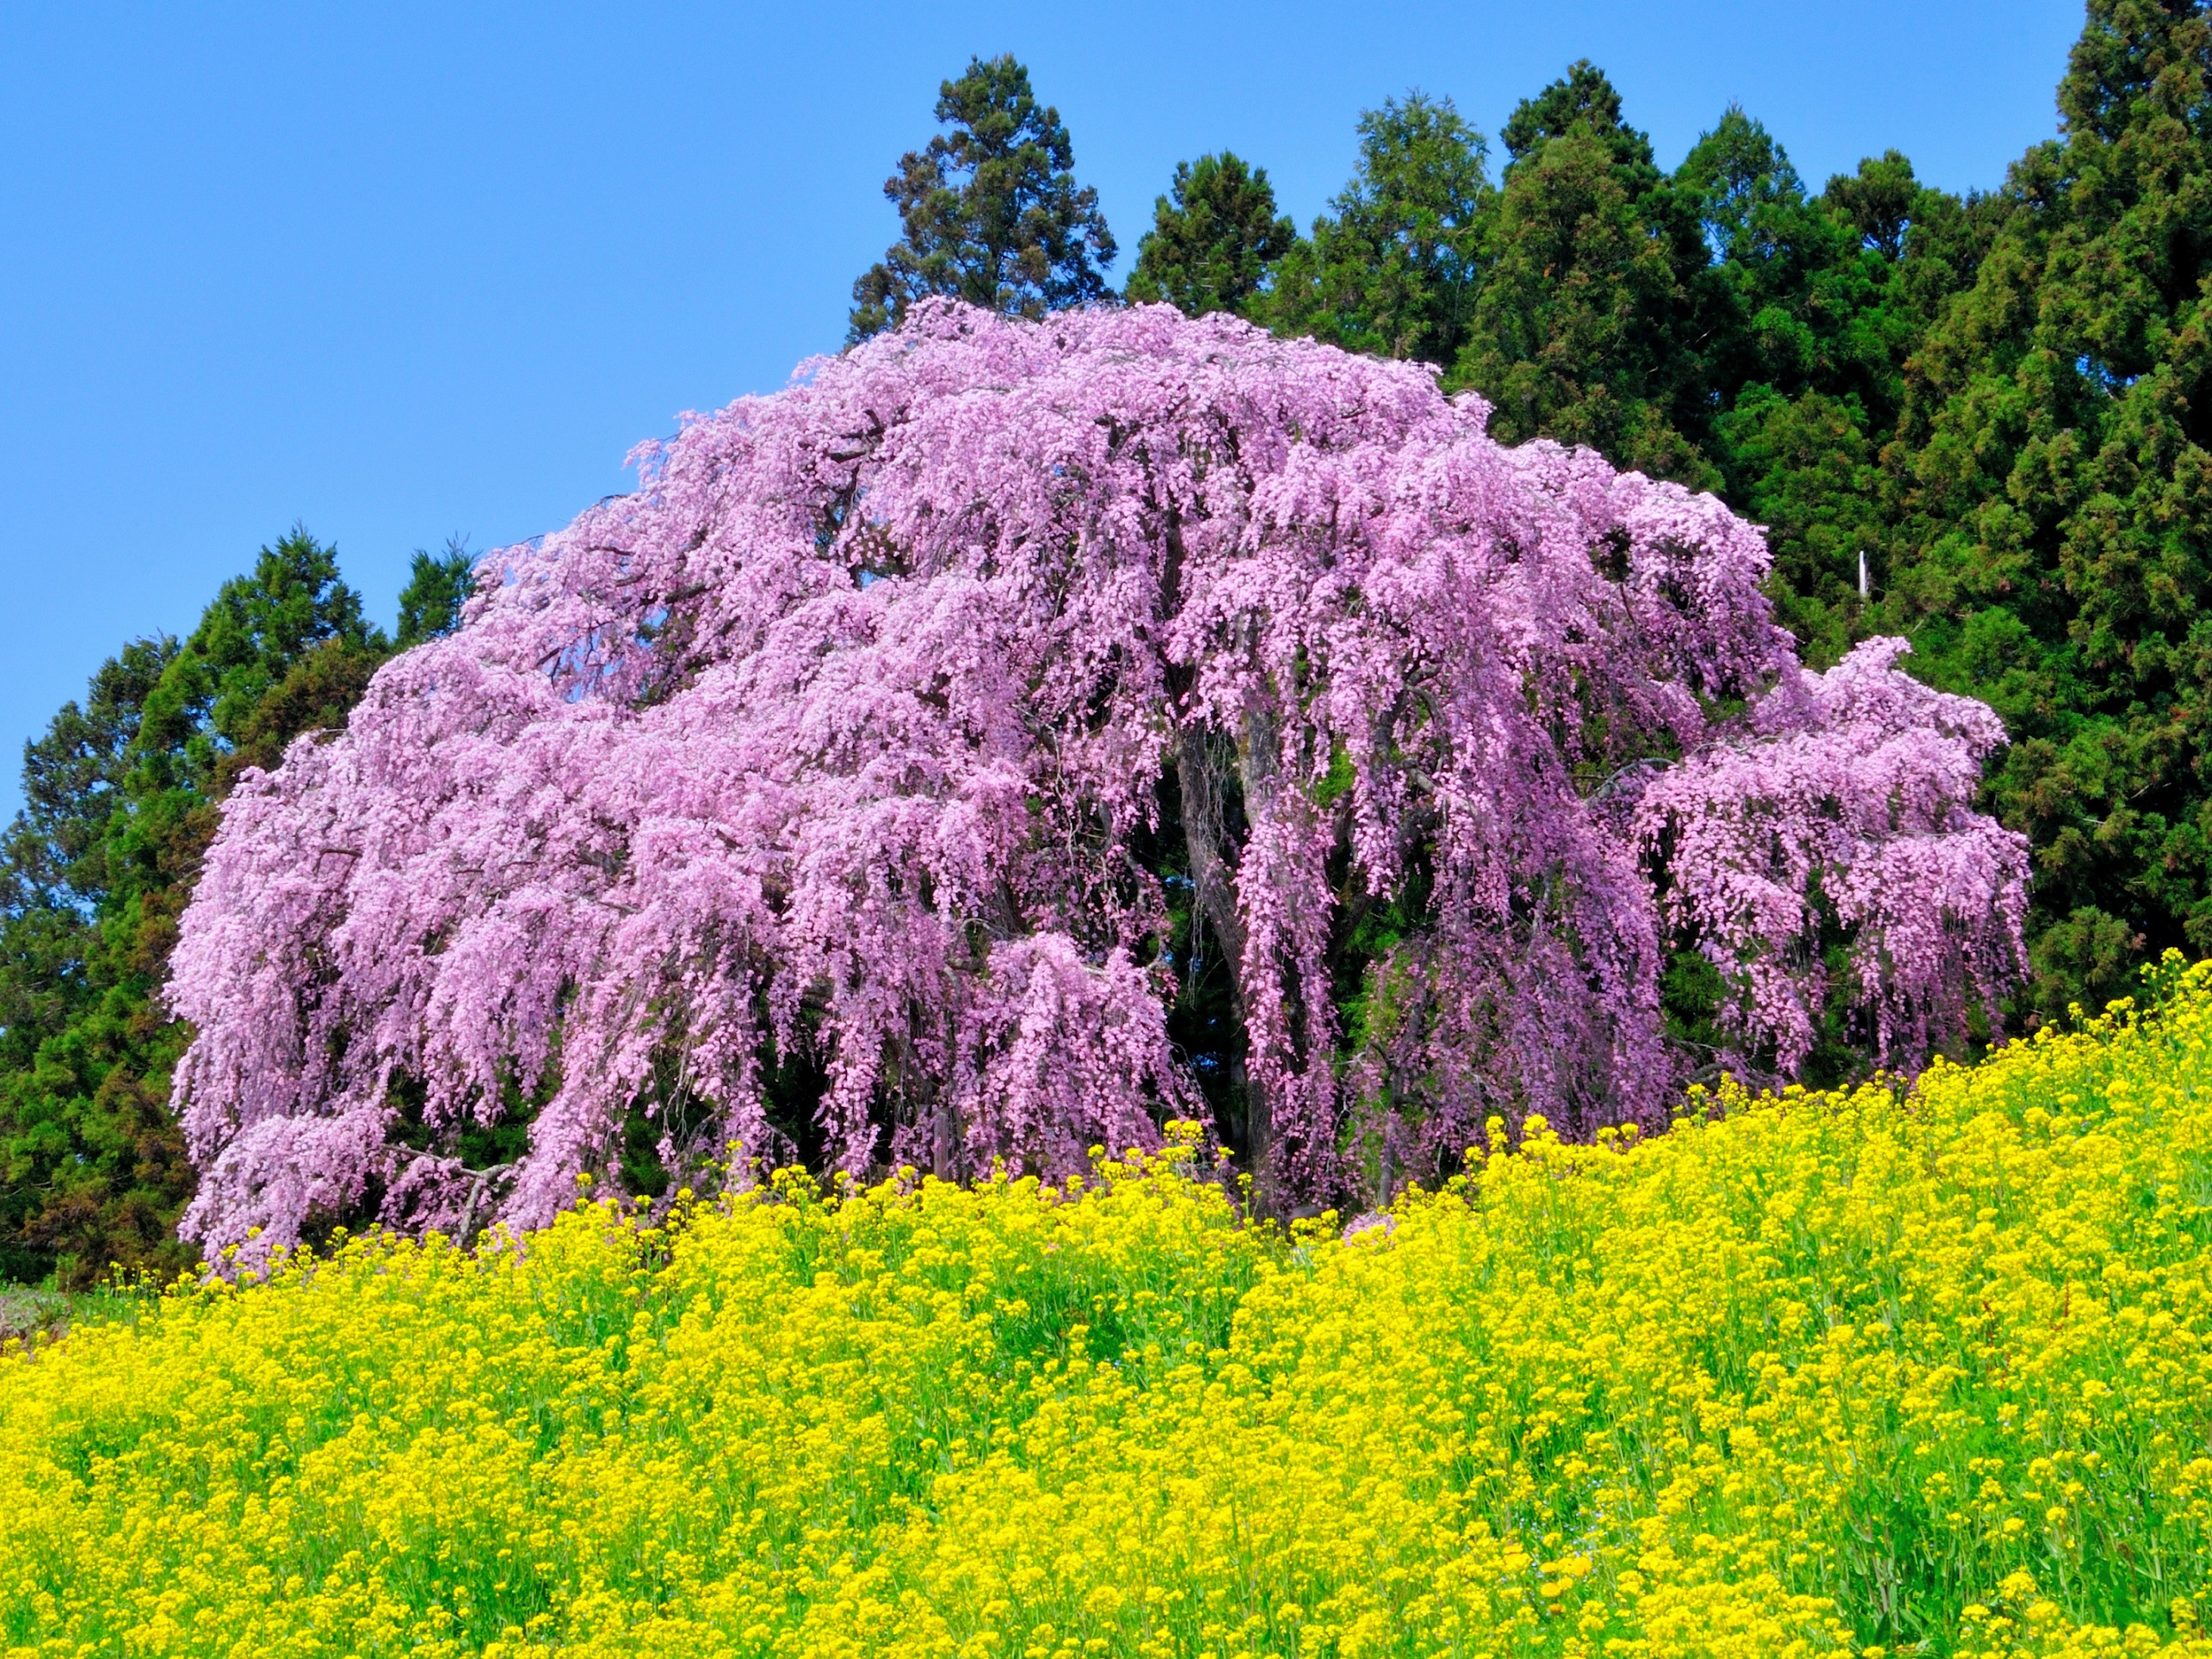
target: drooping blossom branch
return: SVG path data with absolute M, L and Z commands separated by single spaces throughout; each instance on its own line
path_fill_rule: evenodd
M 1931 690 L 1894 669 L 1907 642 L 1877 638 L 1861 644 L 1830 672 L 1788 676 L 1760 700 L 1743 739 L 1714 744 L 1657 777 L 1640 795 L 1635 821 L 1647 858 L 1670 876 L 1662 910 L 1721 969 L 1731 989 L 1730 1024 L 1752 1044 L 1771 1046 L 1781 1071 L 1793 1072 L 1812 1048 L 1829 985 L 1808 969 L 1830 916 L 1853 940 L 1846 993 L 1870 1012 L 1878 1055 L 1911 1064 L 1968 1023 L 1969 999 L 1980 995 L 1993 1030 L 1999 1024 L 1994 994 L 2022 965 L 2027 853 L 2024 839 L 1971 809 L 1984 760 L 2005 740 L 1999 718 L 1980 702 Z
M 1491 1109 L 1541 1110 L 1567 1128 L 1659 1114 L 1676 1075 L 1656 989 L 1667 952 L 1686 938 L 1731 975 L 1736 1028 L 1794 1063 L 1824 996 L 1866 1006 L 1900 1058 L 1954 1032 L 2017 957 L 2022 849 L 1967 806 L 1994 718 L 1912 685 L 1880 647 L 1808 679 L 1763 599 L 1764 542 L 1719 503 L 1555 445 L 1492 443 L 1480 399 L 1443 398 L 1428 372 L 1159 307 L 1064 313 L 1032 325 L 933 304 L 905 325 L 640 451 L 640 486 L 537 543 L 487 559 L 462 628 L 388 664 L 341 736 L 302 741 L 233 795 L 175 951 L 172 1005 L 198 1027 L 176 1084 L 202 1185 L 186 1229 L 207 1245 L 291 1242 L 316 1216 L 371 1210 L 399 1225 L 452 1228 L 491 1213 L 462 1130 L 528 1114 L 528 1148 L 501 1183 L 497 1214 L 528 1226 L 564 1204 L 579 1172 L 609 1169 L 633 1112 L 658 1114 L 670 1159 L 695 1142 L 776 1154 L 775 1078 L 811 1077 L 808 1131 L 849 1171 L 906 1162 L 961 1176 L 1001 1159 L 1057 1173 L 1200 1103 L 1166 1019 L 1177 981 L 1170 881 L 1187 881 L 1202 934 L 1227 951 L 1255 1161 L 1272 1195 L 1324 1194 L 1339 1181 L 1346 1124 L 1381 1111 L 1409 1161 L 1466 1147 Z M 1412 919 L 1367 960 L 1354 1020 L 1338 1005 L 1346 919 L 1381 905 Z M 1803 948 L 1816 887 L 1854 938 L 1850 982 L 1832 987 Z

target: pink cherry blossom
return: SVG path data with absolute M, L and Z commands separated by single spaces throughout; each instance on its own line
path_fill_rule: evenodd
M 1080 1168 L 1091 1144 L 1148 1145 L 1161 1117 L 1201 1106 L 1165 1016 L 1177 982 L 1159 841 L 1182 846 L 1206 941 L 1233 969 L 1262 1188 L 1279 1202 L 1336 1190 L 1347 1136 L 1378 1125 L 1407 1168 L 1467 1147 L 1490 1111 L 1541 1111 L 1567 1130 L 1662 1116 L 1681 1067 L 1664 1040 L 1657 986 L 1668 950 L 1688 941 L 1721 967 L 1743 1043 L 1796 1065 L 1826 997 L 1863 1008 L 1887 1055 L 1907 1065 L 1999 993 L 2018 963 L 2024 847 L 1971 808 L 1981 760 L 2003 735 L 1986 708 L 1919 687 L 1876 641 L 1824 677 L 1805 674 L 1762 595 L 1763 538 L 1719 503 L 1552 443 L 1498 445 L 1479 399 L 1443 397 L 1430 372 L 1156 306 L 1064 313 L 1032 324 L 933 303 L 904 326 L 639 450 L 639 492 L 598 504 L 559 533 L 486 559 L 462 628 L 387 664 L 341 734 L 308 737 L 233 794 L 175 951 L 171 1002 L 197 1029 L 176 1086 L 201 1184 L 185 1231 L 207 1246 L 287 1244 L 317 1217 L 366 1210 L 409 1228 L 541 1223 L 612 1157 L 633 1110 L 658 1114 L 666 1159 L 788 1155 L 767 1107 L 770 1071 L 803 1060 L 822 1081 L 813 1130 L 842 1169 Z M 1399 896 L 1424 919 L 1369 965 L 1356 1031 L 1341 1025 L 1331 974 L 1348 907 Z M 509 1169 L 470 1170 L 458 1134 L 529 1105 L 528 1150 Z M 1852 966 L 1832 986 L 1811 944 L 1824 924 L 1845 930 Z

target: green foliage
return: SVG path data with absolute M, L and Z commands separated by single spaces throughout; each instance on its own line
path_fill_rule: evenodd
M 1886 535 L 1874 446 L 1861 405 L 1809 389 L 1791 399 L 1769 385 L 1753 385 L 1715 422 L 1716 443 L 1729 463 L 1731 501 L 1748 516 L 1767 526 L 1776 570 L 1772 587 L 1783 622 L 1805 643 L 1812 660 L 1825 666 L 1838 659 L 1860 632 L 1865 608 L 1858 595 L 1859 559 Z
M 1486 142 L 1448 99 L 1432 99 L 1417 91 L 1361 115 L 1358 171 L 1306 238 L 1293 245 L 1276 268 L 1273 289 L 1259 314 L 1280 333 L 1313 337 L 1377 355 L 1449 364 L 1461 350 L 1479 281 L 1485 209 L 1492 194 L 1486 173 Z
M 118 801 L 128 754 L 145 701 L 178 653 L 177 641 L 166 638 L 133 641 L 95 672 L 82 707 L 72 700 L 58 713 L 45 736 L 27 743 L 22 779 L 26 806 L 9 832 L 5 870 L 11 907 L 36 900 L 65 907 L 72 897 L 95 899 L 110 887 L 105 867 L 105 830 Z
M 411 561 L 410 579 L 400 592 L 394 647 L 401 650 L 452 632 L 459 625 L 461 610 L 474 591 L 473 569 L 475 560 L 460 538 L 449 538 L 442 553 L 435 555 L 417 548 Z
M 2066 133 L 2016 164 L 2002 195 L 2002 216 L 1969 291 L 1940 313 L 1912 359 L 1889 479 L 1894 567 L 1885 616 L 1912 630 L 1929 678 L 1990 698 L 2016 739 L 1990 789 L 1999 811 L 2036 843 L 2034 1009 L 2048 1018 L 2121 992 L 2133 963 L 2167 947 L 2212 947 L 2212 621 L 2207 559 L 2212 529 L 2212 346 L 2203 300 L 2212 269 L 2212 29 L 2197 3 L 2095 0 L 2059 94 Z
M 363 619 L 359 597 L 338 579 L 334 554 L 298 529 L 263 552 L 252 573 L 226 584 L 188 639 L 135 641 L 95 673 L 83 702 L 65 704 L 45 735 L 26 746 L 23 809 L 0 846 L 0 1273 L 21 1280 L 55 1276 L 65 1287 L 93 1283 L 111 1266 L 164 1272 L 187 1264 L 173 1230 L 192 1181 L 181 1136 L 168 1107 L 168 1077 L 186 1037 L 158 1000 L 176 924 L 216 820 L 216 804 L 246 765 L 272 766 L 297 734 L 339 726 L 389 647 Z
M 1581 133 L 1592 137 L 1604 152 L 1610 163 L 1629 171 L 1656 174 L 1651 146 L 1646 135 L 1623 123 L 1621 98 L 1602 71 L 1584 59 L 1569 66 L 1566 74 L 1517 107 L 1500 134 L 1511 157 L 1517 161 L 1534 157 L 1550 141 Z
M 1092 189 L 1075 183 L 1071 140 L 1055 108 L 1037 104 L 1026 68 L 1010 55 L 973 61 L 962 77 L 942 84 L 936 119 L 951 129 L 905 156 L 883 191 L 900 213 L 903 238 L 855 282 L 849 339 L 856 342 L 901 322 L 911 305 L 927 294 L 951 295 L 990 309 L 1034 318 L 1046 311 L 1104 298 L 1109 292 L 1100 268 L 1111 263 L 1117 251 Z
M 1275 197 L 1264 169 L 1252 170 L 1232 152 L 1177 164 L 1170 195 L 1156 199 L 1154 227 L 1144 236 L 1125 294 L 1132 301 L 1171 303 L 1193 318 L 1218 310 L 1245 314 L 1265 282 L 1269 266 L 1285 254 L 1297 239 L 1293 221 L 1276 214 Z
M 1620 121 L 1620 99 L 1603 74 L 1585 62 L 1514 112 L 1504 132 L 1510 160 L 1487 238 L 1491 257 L 1453 379 L 1478 388 L 1497 405 L 1492 430 L 1510 443 L 1543 435 L 1598 448 L 1618 463 L 1705 487 L 1721 481 L 1700 448 L 1711 417 L 1703 348 L 1721 298 L 1701 223 L 1699 195 L 1659 173 L 1645 135 Z
M 53 1266 L 53 1173 L 79 1164 L 69 1121 L 52 1094 L 73 1051 L 59 1040 L 98 1012 L 105 975 L 95 972 L 102 942 L 95 918 L 117 884 L 109 873 L 108 822 L 122 802 L 131 745 L 147 696 L 176 653 L 176 642 L 165 638 L 133 642 L 95 674 L 83 703 L 65 703 L 44 737 L 27 743 L 22 778 L 26 800 L 0 854 L 0 1275 L 18 1279 L 40 1277 Z
M 312 648 L 333 641 L 355 648 L 383 647 L 382 635 L 365 622 L 359 597 L 339 579 L 334 551 L 319 544 L 298 526 L 272 547 L 263 548 L 252 573 L 227 581 L 147 696 L 135 741 L 133 790 L 142 795 L 164 788 L 206 789 L 224 756 L 237 747 L 256 711 L 280 682 Z

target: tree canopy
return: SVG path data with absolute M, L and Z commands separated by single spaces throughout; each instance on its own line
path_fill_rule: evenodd
M 1171 303 L 1192 318 L 1219 311 L 1243 313 L 1263 287 L 1270 267 L 1294 245 L 1297 232 L 1291 220 L 1276 215 L 1274 194 L 1264 169 L 1252 169 L 1232 152 L 1177 164 L 1169 195 L 1156 199 L 1154 225 L 1140 243 L 1138 258 L 1124 292 L 1130 301 Z
M 918 299 L 938 294 L 1027 318 L 1103 298 L 1109 291 L 1103 269 L 1117 254 L 1093 188 L 1077 184 L 1072 173 L 1072 145 L 1056 108 L 1036 102 L 1026 69 L 1010 56 L 972 60 L 965 74 L 942 84 L 935 115 L 948 130 L 904 157 L 883 191 L 899 212 L 903 237 L 855 283 L 849 337 L 856 341 L 900 323 Z
M 1463 340 L 1482 259 L 1484 213 L 1492 192 L 1486 173 L 1486 141 L 1460 115 L 1449 98 L 1434 99 L 1415 91 L 1361 115 L 1358 171 L 1313 226 L 1311 238 L 1294 242 L 1276 269 L 1273 289 L 1261 316 L 1279 331 L 1386 356 L 1450 362 Z
M 453 537 L 438 555 L 418 548 L 411 558 L 409 579 L 399 594 L 398 623 L 393 641 L 396 648 L 404 649 L 451 632 L 459 624 L 463 607 L 474 591 L 473 571 L 476 560 L 460 537 Z
M 25 805 L 0 849 L 0 1267 L 12 1276 L 84 1283 L 110 1266 L 174 1270 L 189 1260 L 174 1230 L 195 1185 L 182 1133 L 169 1106 L 170 1071 L 187 1037 L 159 1000 L 175 932 L 224 797 L 244 767 L 275 765 L 298 734 L 338 727 L 389 647 L 363 619 L 358 596 L 338 579 L 334 553 L 298 529 L 261 553 L 253 573 L 226 583 L 188 636 L 132 641 L 94 674 L 83 702 L 65 704 L 45 735 L 26 746 Z
M 1563 79 L 1518 107 L 1503 132 L 1510 158 L 1488 227 L 1488 255 L 1452 376 L 1494 400 L 1498 436 L 1513 442 L 1540 435 L 1591 445 L 1619 462 L 1704 487 L 1721 481 L 1697 447 L 1712 418 L 1702 360 L 1717 294 L 1696 193 L 1659 173 L 1646 136 L 1620 121 L 1621 98 L 1599 71 L 1578 63 Z

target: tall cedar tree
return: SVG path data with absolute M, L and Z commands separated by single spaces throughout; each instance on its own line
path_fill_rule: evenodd
M 1170 195 L 1156 198 L 1154 226 L 1144 237 L 1124 296 L 1134 302 L 1169 302 L 1193 318 L 1220 310 L 1246 315 L 1273 266 L 1297 240 L 1294 221 L 1276 214 L 1275 197 L 1264 168 L 1252 169 L 1232 152 L 1177 164 Z
M 158 1247 L 172 1225 L 189 1182 L 180 1139 L 165 1112 L 148 1124 L 130 1102 L 110 1098 L 96 1116 L 84 1088 L 83 1055 L 114 1023 L 99 1018 L 114 963 L 96 922 L 103 901 L 118 885 L 109 874 L 108 821 L 120 806 L 129 755 L 145 699 L 176 654 L 176 641 L 166 638 L 132 642 L 93 676 L 84 702 L 65 703 L 44 736 L 26 743 L 22 781 L 25 803 L 0 851 L 0 1275 L 14 1279 L 42 1278 L 53 1268 L 59 1235 L 71 1233 L 72 1278 L 90 1278 L 107 1260 Z M 69 1223 L 90 1199 L 108 1223 L 97 1240 Z
M 187 1263 L 174 1229 L 193 1185 L 181 1133 L 169 1106 L 169 1074 L 189 1033 L 169 1018 L 158 996 L 176 929 L 224 796 L 244 766 L 272 766 L 300 733 L 337 729 L 390 647 L 338 574 L 334 552 L 298 529 L 263 551 L 252 573 L 226 584 L 188 638 L 132 641 L 94 675 L 83 702 L 67 703 L 24 755 L 24 807 L 0 846 L 0 1274 L 82 1285 L 112 1266 L 166 1272 Z M 451 546 L 442 560 L 422 554 L 400 604 L 404 626 L 418 640 L 451 630 L 468 561 Z
M 2203 6 L 2182 0 L 2094 0 L 2059 94 L 2063 133 L 2014 165 L 2003 194 L 2004 216 L 1971 291 L 1942 314 L 1913 358 L 1892 461 L 1891 610 L 1919 643 L 1925 673 L 1944 685 L 1971 684 L 2001 711 L 2016 740 L 1989 789 L 2005 821 L 2031 834 L 2036 849 L 2036 1006 L 2047 1016 L 2126 990 L 2135 963 L 2169 947 L 2212 950 L 2212 325 L 2204 298 L 2212 272 L 2212 32 Z
M 461 610 L 474 591 L 473 569 L 476 559 L 466 548 L 464 537 L 449 537 L 442 552 L 434 555 L 418 548 L 411 558 L 409 582 L 400 594 L 394 646 L 402 650 L 451 632 L 458 625 Z
M 1035 319 L 1049 310 L 1098 300 L 1111 293 L 1102 270 L 1117 254 L 1094 189 L 1074 182 L 1072 144 L 1056 108 L 1036 103 L 1026 68 L 1008 55 L 974 60 L 958 79 L 942 82 L 935 117 L 950 130 L 904 157 L 883 191 L 899 212 L 904 235 L 854 286 L 849 340 L 856 342 L 903 321 L 912 302 L 927 294 L 948 295 L 1002 313 Z
M 1721 482 L 1702 449 L 1710 419 L 1703 354 L 1719 297 L 1695 195 L 1659 172 L 1646 135 L 1622 121 L 1620 96 L 1600 71 L 1579 62 L 1565 77 L 1517 108 L 1501 134 L 1510 158 L 1487 240 L 1491 257 L 1453 379 L 1480 388 L 1497 405 L 1492 430 L 1511 443 L 1542 435 L 1591 445 L 1622 464 L 1702 487 Z
M 1480 270 L 1484 214 L 1492 192 L 1485 171 L 1486 142 L 1447 98 L 1433 99 L 1416 91 L 1361 115 L 1358 172 L 1330 208 L 1280 261 L 1271 293 L 1257 313 L 1277 331 L 1392 357 L 1450 365 L 1463 344 Z

